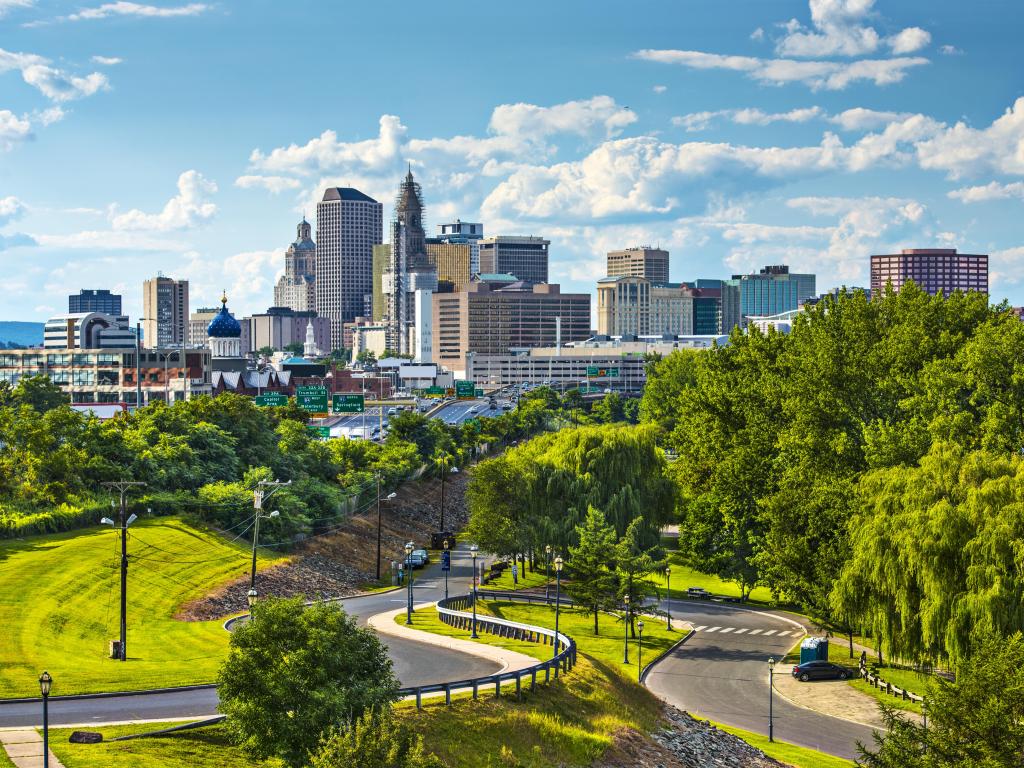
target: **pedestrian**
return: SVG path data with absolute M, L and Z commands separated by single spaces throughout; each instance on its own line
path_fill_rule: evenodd
M 515 561 L 512 566 L 512 573 L 514 586 L 517 586 L 518 582 L 518 568 Z

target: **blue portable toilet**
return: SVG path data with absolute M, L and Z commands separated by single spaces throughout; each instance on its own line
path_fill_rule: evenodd
M 800 647 L 800 664 L 818 660 L 828 661 L 828 640 L 824 637 L 810 637 L 803 640 Z

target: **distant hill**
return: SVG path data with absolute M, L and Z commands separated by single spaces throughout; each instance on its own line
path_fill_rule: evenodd
M 0 342 L 13 342 L 24 346 L 41 345 L 43 340 L 44 323 L 38 322 L 4 321 L 0 321 Z

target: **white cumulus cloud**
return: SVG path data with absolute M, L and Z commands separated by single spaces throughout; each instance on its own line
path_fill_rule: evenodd
M 89 96 L 108 86 L 106 75 L 96 72 L 83 76 L 75 75 L 53 66 L 49 59 L 35 54 L 12 52 L 0 48 L 0 74 L 10 71 L 19 71 L 24 81 L 37 89 L 52 101 L 62 102 Z
M 193 16 L 203 13 L 211 7 L 207 4 L 201 3 L 193 3 L 177 6 L 157 6 L 122 0 L 116 2 L 105 3 L 95 7 L 87 8 L 62 18 L 59 20 L 74 21 L 103 19 L 113 16 L 122 16 L 152 18 L 167 18 Z
M 1016 198 L 1024 199 L 1024 182 L 1001 183 L 993 181 L 986 185 L 966 187 L 950 191 L 947 196 L 967 204 L 994 200 Z
M 169 200 L 159 213 L 148 213 L 135 209 L 113 217 L 112 225 L 115 230 L 169 231 L 191 228 L 209 220 L 216 214 L 217 206 L 206 197 L 217 191 L 216 183 L 207 179 L 196 170 L 189 170 L 180 175 L 177 184 L 178 194 Z

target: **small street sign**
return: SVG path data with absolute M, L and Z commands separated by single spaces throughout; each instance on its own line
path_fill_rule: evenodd
M 307 429 L 316 437 L 320 439 L 328 439 L 330 436 L 330 428 L 327 426 L 311 425 L 307 425 Z
M 450 551 L 446 550 L 441 553 L 441 571 L 450 571 Z

